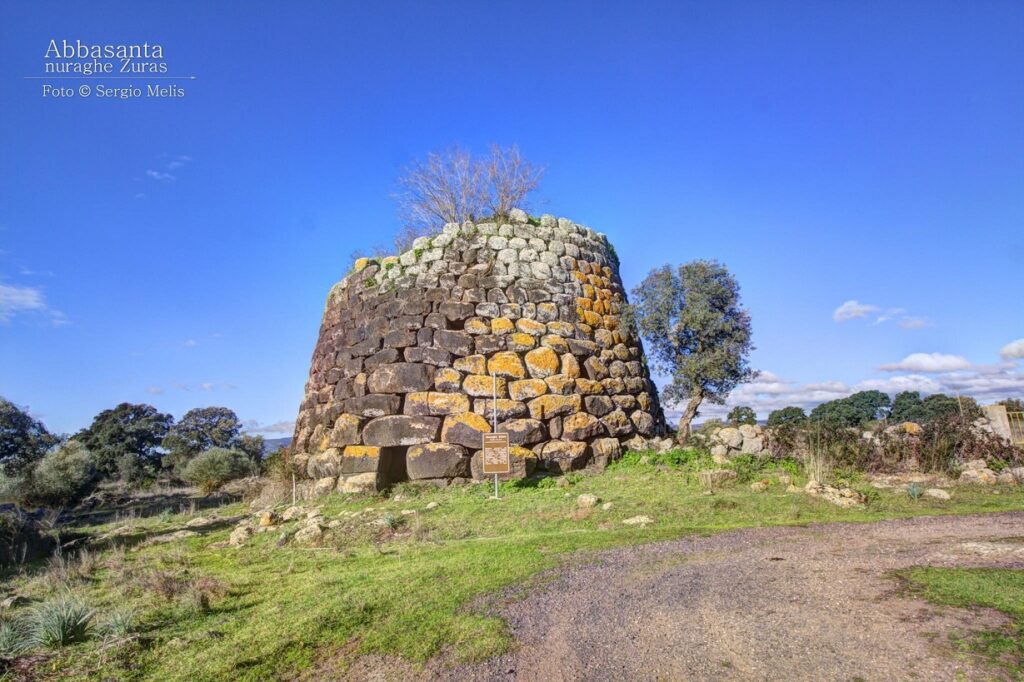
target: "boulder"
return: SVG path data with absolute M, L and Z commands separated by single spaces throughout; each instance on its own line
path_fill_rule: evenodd
M 743 441 L 743 436 L 738 428 L 726 427 L 721 429 L 717 433 L 717 439 L 730 448 L 741 448 Z
M 337 476 L 328 476 L 326 477 L 322 477 L 315 480 L 310 490 L 312 496 L 319 497 L 330 493 L 336 488 Z
M 406 465 L 409 478 L 414 480 L 465 477 L 470 476 L 470 456 L 462 446 L 444 443 L 430 443 L 409 448 L 406 459 Z
M 321 453 L 311 456 L 308 460 L 306 468 L 306 472 L 310 479 L 315 479 L 327 476 L 338 476 L 341 472 L 342 452 L 339 448 L 333 447 Z
M 597 467 L 602 469 L 612 462 L 620 458 L 622 453 L 620 441 L 614 438 L 598 438 L 591 443 L 591 450 L 593 454 L 594 463 Z
M 559 440 L 551 440 L 541 445 L 539 455 L 549 469 L 563 473 L 584 467 L 589 456 L 587 443 L 583 442 Z
M 582 494 L 577 497 L 576 504 L 578 508 L 585 509 L 590 509 L 596 507 L 600 500 L 598 496 L 591 494 Z
M 345 413 L 338 416 L 330 433 L 328 441 L 329 446 L 333 448 L 343 447 L 350 444 L 358 444 L 360 441 L 360 432 L 361 420 L 356 415 Z
M 240 526 L 235 528 L 229 536 L 228 543 L 231 547 L 239 548 L 253 535 L 252 529 L 247 526 Z
M 653 523 L 654 521 L 651 517 L 644 515 L 640 515 L 632 517 L 623 520 L 623 525 L 636 525 L 645 526 Z
M 501 398 L 495 400 L 484 398 L 479 398 L 474 401 L 473 412 L 482 416 L 489 421 L 493 419 L 495 415 L 499 421 L 526 417 L 529 412 L 525 403 L 513 400 Z
M 947 500 L 951 499 L 950 493 L 945 490 L 938 488 L 929 488 L 924 491 L 923 496 L 930 497 L 936 499 L 943 500 Z
M 429 390 L 433 384 L 435 368 L 431 365 L 416 363 L 395 363 L 378 367 L 371 372 L 367 380 L 367 388 L 370 393 L 401 394 Z
M 623 438 L 632 435 L 636 430 L 634 424 L 621 409 L 617 409 L 601 418 L 601 421 L 611 437 Z
M 643 436 L 648 437 L 655 435 L 656 428 L 653 416 L 647 412 L 640 410 L 633 412 L 630 418 L 636 429 L 637 433 Z
M 529 400 L 541 396 L 548 392 L 548 387 L 545 381 L 538 379 L 525 379 L 511 382 L 508 386 L 509 395 L 513 400 L 522 401 Z
M 487 370 L 489 374 L 494 374 L 500 377 L 512 379 L 524 379 L 526 376 L 526 370 L 518 354 L 506 351 L 496 353 L 489 358 L 487 362 Z
M 763 439 L 755 436 L 755 437 L 744 438 L 741 450 L 742 454 L 759 454 L 764 450 Z
M 571 441 L 582 441 L 589 440 L 605 433 L 605 428 L 597 418 L 585 412 L 578 412 L 563 418 L 562 435 L 563 439 Z
M 533 399 L 528 404 L 531 417 L 535 419 L 549 419 L 556 416 L 570 415 L 580 411 L 582 406 L 582 397 L 576 394 L 564 395 L 546 394 Z
M 962 471 L 959 478 L 959 482 L 965 484 L 993 485 L 997 482 L 997 478 L 994 472 L 984 467 L 979 469 L 975 468 L 968 468 Z
M 367 423 L 363 431 L 363 442 L 368 445 L 381 447 L 414 445 L 428 443 L 436 440 L 441 423 L 440 419 L 434 417 L 399 415 L 390 415 L 374 419 Z
M 462 393 L 451 393 L 428 391 L 426 392 L 417 392 L 408 394 L 405 399 L 404 413 L 408 415 L 423 416 L 444 416 L 469 412 L 470 405 L 468 396 Z
M 346 475 L 339 477 L 337 485 L 337 492 L 345 494 L 355 494 L 376 492 L 377 488 L 377 474 L 373 472 L 362 473 Z
M 446 416 L 441 432 L 441 441 L 448 444 L 461 445 L 472 450 L 482 448 L 482 434 L 491 432 L 491 426 L 487 419 L 474 413 Z
M 557 353 L 546 347 L 540 347 L 526 353 L 525 358 L 526 368 L 532 378 L 537 379 L 543 379 L 560 373 L 560 359 Z
M 508 433 L 510 445 L 532 445 L 548 439 L 548 431 L 543 422 L 533 419 L 512 419 L 498 424 L 497 433 Z
M 698 472 L 698 479 L 704 487 L 712 490 L 728 483 L 734 482 L 737 478 L 737 474 L 734 470 L 720 469 L 711 469 L 707 470 L 702 470 Z

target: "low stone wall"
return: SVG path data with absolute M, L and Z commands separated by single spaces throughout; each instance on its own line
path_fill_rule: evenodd
M 621 442 L 636 435 L 651 437 L 666 432 L 664 417 L 639 341 L 619 320 L 626 296 L 619 277 L 617 256 L 605 236 L 567 220 L 544 216 L 536 222 L 514 210 L 510 224 L 448 224 L 440 235 L 419 239 L 402 255 L 373 260 L 363 259 L 330 291 L 292 444 L 292 463 L 314 481 L 315 492 L 374 490 L 403 479 L 448 481 L 482 477 L 479 458 L 482 434 L 490 432 L 496 417 L 498 431 L 510 436 L 516 478 L 538 467 L 561 472 L 591 466 L 602 467 L 621 454 Z

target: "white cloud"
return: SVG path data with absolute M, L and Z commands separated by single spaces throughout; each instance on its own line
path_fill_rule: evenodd
M 51 308 L 46 302 L 42 292 L 39 288 L 0 284 L 0 324 L 8 324 L 15 315 L 26 313 L 44 314 L 49 317 L 52 324 L 57 325 L 65 324 L 67 321 L 65 315 L 61 311 Z
M 957 371 L 970 368 L 970 362 L 964 357 L 950 354 L 932 353 L 913 353 L 897 363 L 882 365 L 879 369 L 889 372 L 899 371 L 932 373 Z
M 199 344 L 193 339 L 188 339 L 181 344 L 185 347 L 195 347 Z
M 165 392 L 163 388 L 156 386 L 153 386 L 146 388 L 146 393 L 153 395 L 160 395 Z
M 177 178 L 170 173 L 149 169 L 145 173 L 148 178 L 162 182 L 172 182 Z
M 856 300 L 848 300 L 838 307 L 833 313 L 833 318 L 836 322 L 840 322 L 867 317 L 867 316 L 880 310 L 879 306 L 861 303 Z
M 930 326 L 933 324 L 924 318 L 914 317 L 904 317 L 898 324 L 899 327 L 910 330 L 914 329 L 918 329 Z
M 1000 350 L 1000 354 L 1003 359 L 1008 360 L 1024 359 L 1024 338 L 1021 338 L 1009 343 Z
M 878 390 L 892 396 L 902 391 L 917 391 L 924 395 L 939 393 L 972 397 L 983 404 L 1014 397 L 1024 398 L 1024 371 L 1013 365 L 976 366 L 963 370 L 934 373 L 930 376 L 913 372 L 865 380 L 851 384 L 839 381 L 800 383 L 782 379 L 766 371 L 757 380 L 740 386 L 732 392 L 725 405 L 712 405 L 705 403 L 701 406 L 698 422 L 709 418 L 724 418 L 733 407 L 743 405 L 752 407 L 763 420 L 771 411 L 792 405 L 809 411 L 818 404 L 847 396 L 857 391 Z M 666 406 L 666 417 L 673 422 L 678 421 L 682 406 Z
M 216 384 L 209 382 L 205 382 L 200 384 L 200 388 L 205 391 L 212 391 L 216 389 Z
M 255 420 L 247 420 L 243 425 L 242 431 L 246 433 L 269 434 L 279 434 L 290 435 L 294 432 L 295 422 L 293 421 L 284 420 L 268 424 L 262 424 Z

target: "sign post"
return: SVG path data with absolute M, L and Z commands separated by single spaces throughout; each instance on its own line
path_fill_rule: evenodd
M 494 474 L 495 499 L 499 498 L 498 485 L 498 474 L 510 473 L 509 442 L 508 433 L 496 433 L 497 425 L 497 404 L 496 375 L 492 372 L 492 392 L 493 396 L 492 413 L 492 433 L 482 435 L 482 471 L 484 475 Z

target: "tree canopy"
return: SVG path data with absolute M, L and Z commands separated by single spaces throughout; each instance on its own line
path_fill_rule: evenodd
M 160 413 L 153 405 L 122 403 L 114 408 L 102 411 L 94 418 L 92 424 L 75 436 L 94 456 L 97 469 L 104 477 L 115 474 L 127 464 L 123 461 L 126 456 L 136 456 L 142 465 L 153 464 L 159 460 L 158 448 L 175 421 L 170 414 Z
M 810 416 L 811 420 L 830 423 L 837 426 L 856 427 L 871 421 L 888 417 L 891 402 L 888 395 L 876 390 L 868 390 L 855 393 L 847 397 L 823 403 L 813 409 Z
M 4 398 L 0 397 L 0 466 L 9 477 L 17 477 L 22 475 L 44 456 L 48 449 L 60 440 L 48 431 L 42 422 L 31 417 L 28 413 Z
M 242 426 L 233 410 L 223 407 L 206 407 L 193 409 L 186 413 L 179 422 L 170 427 L 162 442 L 162 447 L 169 452 L 165 458 L 165 465 L 178 470 L 197 454 L 214 447 L 231 448 L 234 444 Z
M 652 270 L 632 292 L 633 303 L 627 310 L 628 318 L 647 343 L 655 368 L 671 378 L 663 393 L 666 404 L 687 402 L 680 421 L 680 436 L 685 437 L 702 401 L 721 404 L 736 386 L 755 377 L 756 373 L 747 362 L 752 349 L 750 316 L 739 304 L 739 284 L 723 265 L 714 261 L 697 260 L 674 269 L 668 265 Z
M 790 425 L 801 425 L 807 422 L 807 416 L 805 412 L 802 408 L 795 406 L 789 406 L 773 411 L 768 415 L 767 425 L 771 427 Z
M 732 409 L 727 416 L 730 425 L 734 426 L 738 426 L 746 424 L 754 426 L 757 422 L 757 416 L 755 411 L 749 406 L 737 406 Z

